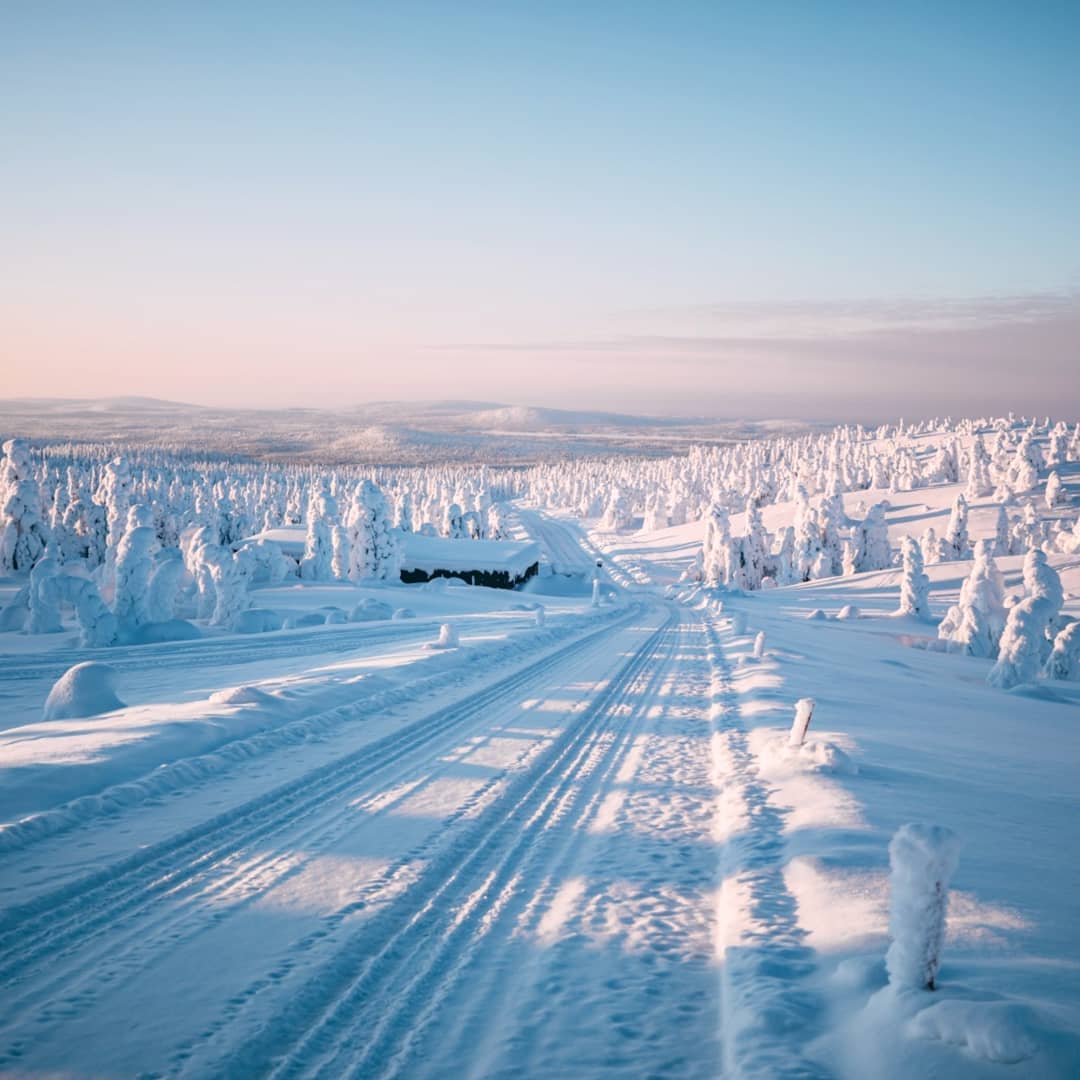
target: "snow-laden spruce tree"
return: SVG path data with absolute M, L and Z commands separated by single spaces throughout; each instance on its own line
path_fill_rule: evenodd
M 629 504 L 625 495 L 621 488 L 615 487 L 612 491 L 600 523 L 600 528 L 609 531 L 619 531 L 629 528 L 631 517 Z
M 727 509 L 714 502 L 705 518 L 705 533 L 703 545 L 703 579 L 705 584 L 711 587 L 719 587 L 727 584 L 730 577 L 730 554 L 731 542 L 730 523 Z
M 36 562 L 30 572 L 29 589 L 29 615 L 28 632 L 32 634 L 59 633 L 63 629 L 61 617 L 62 590 L 58 581 L 60 568 L 58 560 L 48 551 Z
M 327 487 L 323 486 L 313 494 L 308 506 L 308 528 L 304 555 L 300 564 L 300 575 L 305 581 L 334 581 L 333 562 L 333 528 L 338 522 L 337 504 Z
M 401 561 L 400 535 L 393 527 L 388 503 L 380 489 L 370 480 L 364 480 L 356 491 L 347 519 L 348 523 L 350 556 L 348 578 L 354 582 L 371 579 L 393 581 L 400 577 Z
M 968 508 L 966 500 L 962 494 L 957 494 L 943 541 L 943 552 L 947 561 L 964 560 L 970 558 L 970 542 L 968 532 Z
M 42 512 L 39 486 L 34 477 L 28 442 L 21 439 L 10 439 L 3 444 L 4 457 L 0 465 L 0 569 L 8 571 L 28 571 L 43 554 L 50 538 L 49 531 Z
M 248 585 L 253 567 L 253 561 L 249 553 L 242 551 L 234 553 L 222 545 L 206 544 L 200 550 L 200 556 L 207 566 L 214 587 L 215 603 L 209 621 L 211 625 L 232 629 L 239 616 L 248 606 Z
M 1072 681 L 1080 681 L 1080 621 L 1073 621 L 1059 631 L 1055 639 L 1052 651 L 1046 663 L 1044 673 L 1049 678 Z
M 1052 637 L 1063 600 L 1063 592 L 1059 575 L 1049 564 L 1045 553 L 1040 548 L 1032 548 L 1025 557 L 1023 575 L 1027 595 L 1010 609 L 1000 643 L 997 662 L 988 676 L 987 683 L 998 688 L 1008 689 L 1035 679 L 1050 653 Z
M 81 569 L 70 571 L 66 568 L 57 580 L 63 591 L 64 600 L 73 605 L 80 628 L 80 646 L 93 648 L 110 646 L 115 643 L 118 632 L 118 621 L 103 600 L 95 583 Z
M 764 527 L 760 511 L 752 498 L 747 504 L 746 517 L 746 533 L 741 540 L 741 558 L 742 580 L 740 587 L 750 590 L 760 589 L 766 572 L 770 542 L 770 538 Z
M 150 602 L 150 581 L 154 565 L 153 557 L 158 547 L 157 538 L 152 526 L 140 525 L 126 531 L 118 546 L 116 556 L 116 581 L 113 607 L 114 613 L 124 627 L 137 628 L 151 621 Z
M 1046 486 L 1044 499 L 1047 507 L 1053 509 L 1068 505 L 1070 501 L 1069 495 L 1063 484 L 1056 470 L 1049 475 Z
M 795 558 L 795 532 L 793 526 L 785 526 L 780 531 L 773 562 L 774 569 L 773 574 L 775 580 L 778 585 L 784 586 L 796 583 L 799 579 Z
M 858 552 L 857 569 L 862 572 L 889 568 L 892 562 L 892 553 L 889 542 L 888 527 L 885 515 L 887 507 L 884 502 L 878 502 L 871 506 L 865 519 L 856 526 L 856 544 Z
M 939 539 L 933 526 L 929 526 L 924 532 L 919 541 L 920 550 L 922 554 L 925 565 L 933 565 L 941 562 L 947 557 L 947 549 L 943 541 Z
M 962 586 L 958 604 L 951 607 L 938 629 L 938 638 L 949 642 L 949 648 L 977 657 L 991 657 L 997 654 L 1006 618 L 1003 584 L 993 558 L 991 540 L 980 540 L 975 544 L 973 568 Z
M 181 551 L 174 547 L 167 547 L 158 552 L 155 558 L 148 585 L 147 605 L 150 622 L 164 622 L 175 618 L 176 604 L 180 596 L 187 574 Z
M 462 507 L 456 502 L 451 502 L 446 508 L 442 521 L 442 535 L 447 538 L 454 539 L 466 539 L 466 529 Z
M 396 527 L 403 533 L 411 533 L 413 529 L 412 496 L 409 489 L 405 488 L 399 494 L 396 501 L 395 520 Z
M 1003 504 L 998 506 L 995 524 L 995 535 L 993 546 L 995 555 L 1001 557 L 1009 555 L 1011 551 L 1011 539 L 1012 527 L 1007 510 Z
M 969 464 L 966 488 L 964 494 L 969 501 L 974 501 L 988 497 L 993 494 L 994 486 L 990 471 L 990 456 L 986 451 L 981 438 L 977 435 L 974 440 L 969 458 Z
M 648 496 L 642 527 L 642 532 L 654 532 L 668 527 L 669 523 L 665 505 L 658 492 L 654 491 Z
M 1008 469 L 1008 481 L 1012 491 L 1018 494 L 1028 492 L 1036 486 L 1043 463 L 1041 452 L 1034 438 L 1034 431 L 1030 427 L 1023 435 Z
M 902 576 L 900 588 L 900 602 L 898 613 L 922 619 L 929 619 L 929 580 L 924 571 L 924 565 L 921 551 L 915 540 L 910 536 L 905 536 L 901 544 L 902 566 Z

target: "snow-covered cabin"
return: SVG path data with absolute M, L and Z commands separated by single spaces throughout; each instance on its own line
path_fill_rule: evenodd
M 410 533 L 403 535 L 402 581 L 409 583 L 422 582 L 439 577 L 455 577 L 474 585 L 503 588 L 514 588 L 538 573 L 541 552 L 538 543 L 527 541 L 451 539 Z
M 454 577 L 474 585 L 512 589 L 527 581 L 538 572 L 541 550 L 537 543 L 530 541 L 451 539 L 406 532 L 399 535 L 403 550 L 401 580 L 407 583 L 424 582 L 437 577 Z M 280 547 L 282 553 L 299 562 L 304 554 L 307 531 L 304 525 L 284 525 L 261 532 L 237 543 L 236 547 L 262 540 L 272 541 Z

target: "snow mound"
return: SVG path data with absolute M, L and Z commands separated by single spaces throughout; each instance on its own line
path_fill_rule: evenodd
M 130 630 L 123 635 L 123 642 L 134 645 L 153 644 L 200 639 L 203 635 L 199 628 L 193 623 L 187 620 L 177 618 L 163 621 L 151 622 Z
M 396 621 L 415 618 L 415 614 L 411 609 L 402 607 L 395 610 L 392 615 L 392 619 Z
M 793 772 L 817 772 L 841 775 L 854 775 L 858 773 L 858 766 L 851 756 L 835 743 L 823 738 L 806 740 L 799 746 L 790 745 L 787 731 L 782 729 L 761 729 L 761 734 L 752 739 L 759 759 L 759 767 L 763 775 L 770 776 L 789 774 Z
M 859 619 L 861 615 L 860 609 L 854 605 L 848 604 L 841 608 L 836 617 L 839 620 L 852 620 Z
M 228 705 L 254 705 L 262 707 L 279 706 L 283 704 L 280 698 L 253 685 L 242 685 L 217 691 L 211 694 L 209 699 L 213 704 Z
M 55 682 L 45 702 L 43 716 L 44 720 L 56 720 L 93 717 L 125 707 L 125 703 L 118 698 L 114 690 L 115 669 L 107 665 L 94 662 L 84 662 L 71 668 Z
M 1037 1029 L 1032 1011 L 1024 1006 L 1008 1002 L 970 1002 L 945 1000 L 920 1011 L 909 1023 L 909 1031 L 915 1037 L 927 1040 L 936 1040 L 962 1047 L 979 1059 L 1000 1064 L 1016 1064 L 1033 1056 L 1040 1049 L 1034 1033 Z
M 391 619 L 395 611 L 389 603 L 371 598 L 368 598 L 354 606 L 350 615 L 350 621 L 355 622 L 386 620 Z
M 284 621 L 282 616 L 273 610 L 262 608 L 252 608 L 244 611 L 239 614 L 233 628 L 236 632 L 244 634 L 262 633 L 281 629 Z

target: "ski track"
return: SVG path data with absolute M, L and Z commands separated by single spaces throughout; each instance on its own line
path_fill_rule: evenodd
M 212 1071 L 231 1076 L 261 1075 L 382 1076 L 398 1073 L 403 1045 L 424 1021 L 424 1005 L 467 961 L 480 929 L 498 916 L 530 855 L 532 841 L 545 829 L 608 731 L 604 721 L 622 706 L 651 659 L 672 636 L 670 616 L 629 659 L 587 710 L 547 751 L 540 762 L 509 785 L 503 797 L 480 816 L 473 827 L 427 866 L 419 880 L 390 908 L 361 927 L 357 933 L 264 1030 L 262 1040 L 247 1044 L 242 1054 L 223 1061 Z
M 0 924 L 0 980 L 6 988 L 5 1019 L 8 1024 L 70 984 L 72 973 L 57 962 L 99 943 L 78 969 L 94 979 L 97 963 L 107 956 L 110 964 L 136 971 L 139 958 L 163 938 L 173 947 L 185 940 L 183 926 L 176 926 L 177 914 L 168 908 L 158 915 L 158 905 L 186 900 L 192 923 L 187 932 L 195 935 L 257 897 L 269 883 L 281 881 L 280 865 L 294 872 L 298 865 L 272 853 L 245 863 L 241 853 L 313 818 L 328 840 L 339 834 L 356 812 L 349 802 L 366 781 L 391 769 L 405 769 L 442 738 L 456 736 L 473 720 L 531 685 L 543 683 L 559 665 L 588 653 L 622 625 L 622 618 L 571 642 L 458 704 L 441 709 L 374 743 L 103 871 L 34 901 L 25 908 L 8 910 Z M 230 892 L 230 907 L 208 915 L 196 902 L 217 893 Z M 16 993 L 37 974 L 36 964 L 47 969 L 46 983 L 19 999 Z M 130 958 L 117 951 L 117 931 L 122 928 L 137 950 Z M 85 1006 L 91 998 L 67 993 L 56 1012 L 68 1014 L 75 1003 Z M 0 1066 L 18 1059 L 22 1038 L 8 1052 L 0 1051 Z M 327 819 L 324 811 L 331 800 L 343 804 Z M 48 1007 L 37 1018 L 48 1025 L 55 1017 Z M 295 851 L 309 836 L 289 837 Z M 138 919 L 150 912 L 150 925 Z
M 803 1051 L 823 1012 L 811 985 L 816 966 L 784 879 L 784 811 L 773 804 L 748 746 L 724 645 L 733 643 L 730 620 L 697 596 L 666 602 L 637 586 L 640 598 L 571 637 L 545 637 L 511 674 L 209 819 L 0 915 L 0 980 L 6 995 L 0 1026 L 0 1071 L 25 1068 L 36 1047 L 62 1045 L 68 1031 L 183 947 L 213 951 L 213 933 L 243 922 L 256 904 L 347 844 L 358 818 L 382 824 L 425 783 L 454 781 L 457 763 L 499 739 L 522 738 L 450 806 L 373 868 L 336 905 L 308 919 L 262 958 L 248 954 L 234 991 L 211 1015 L 169 1031 L 154 1076 L 431 1078 L 545 1076 L 816 1077 L 826 1075 Z M 554 565 L 586 573 L 596 550 L 580 532 L 531 510 L 520 513 Z M 561 687 L 577 687 L 560 726 L 516 735 L 529 699 Z M 313 635 L 311 652 L 346 651 L 364 644 L 431 633 L 427 624 L 385 634 Z M 222 651 L 233 664 L 262 643 L 229 643 Z M 635 643 L 624 656 L 611 649 L 622 638 Z M 28 666 L 4 677 L 30 678 Z M 294 657 L 299 640 L 281 646 Z

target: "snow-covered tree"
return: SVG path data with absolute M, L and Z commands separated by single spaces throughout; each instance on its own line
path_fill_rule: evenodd
M 23 439 L 10 439 L 3 444 L 4 457 L 0 465 L 0 570 L 28 571 L 43 554 L 50 538 L 49 530 L 42 513 L 39 487 L 35 478 L 28 444 Z
M 902 567 L 899 613 L 925 619 L 930 616 L 929 601 L 929 579 L 925 573 L 921 549 L 911 536 L 905 536 L 901 543 Z
M 401 548 L 398 534 L 392 526 L 388 503 L 380 489 L 371 480 L 364 480 L 355 493 L 348 517 L 350 556 L 348 578 L 355 582 L 371 579 L 392 581 L 399 579 L 401 566 Z
M 1063 600 L 1063 592 L 1059 576 L 1047 561 L 1045 553 L 1040 548 L 1032 548 L 1025 557 L 1023 576 L 1027 595 L 1009 610 L 1005 628 L 1001 638 L 997 662 L 988 677 L 989 684 L 1003 690 L 1035 679 L 1046 660 L 1051 648 L 1050 643 Z
M 1069 495 L 1063 484 L 1057 471 L 1050 473 L 1047 481 L 1044 498 L 1047 507 L 1053 509 L 1070 504 Z
M 974 564 L 968 577 L 962 585 L 958 604 L 951 608 L 937 630 L 939 638 L 950 643 L 950 647 L 972 656 L 991 657 L 997 654 L 1006 616 L 1002 581 L 994 561 L 989 540 L 981 540 L 975 545 Z
M 333 560 L 333 528 L 337 521 L 337 505 L 328 488 L 322 487 L 312 495 L 308 510 L 308 528 L 304 555 L 300 564 L 300 575 L 305 581 L 334 581 Z
M 63 628 L 60 607 L 63 597 L 58 581 L 60 569 L 58 561 L 48 552 L 36 562 L 30 572 L 29 591 L 29 617 L 28 632 L 32 634 L 43 634 L 60 632 Z
M 1045 675 L 1049 678 L 1073 681 L 1080 681 L 1080 621 L 1073 621 L 1063 628 L 1056 636 L 1051 654 L 1045 665 Z
M 157 538 L 152 526 L 140 525 L 126 531 L 117 548 L 116 561 L 116 583 L 113 610 L 121 624 L 133 628 L 141 626 L 151 621 L 150 602 L 150 580 L 154 566 L 153 557 L 158 545 Z
M 968 530 L 968 509 L 966 500 L 962 494 L 957 494 L 943 541 L 943 551 L 948 561 L 969 559 L 971 554 Z

